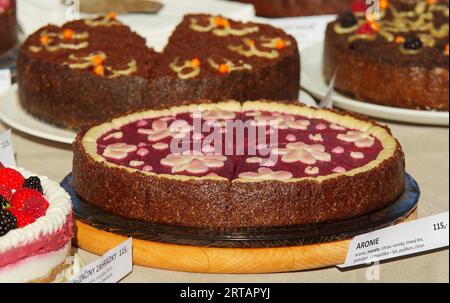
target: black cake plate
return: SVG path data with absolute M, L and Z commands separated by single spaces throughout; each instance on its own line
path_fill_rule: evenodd
M 146 241 L 192 246 L 226 248 L 262 248 L 294 246 L 332 242 L 351 238 L 357 235 L 393 225 L 404 220 L 413 213 L 416 208 L 420 195 L 419 185 L 408 173 L 405 178 L 406 187 L 404 192 L 395 202 L 384 208 L 356 218 L 331 222 L 284 227 L 256 228 L 242 228 L 223 230 L 213 230 L 207 229 L 153 224 L 138 220 L 127 218 L 109 213 L 87 203 L 77 195 L 71 184 L 73 174 L 69 174 L 61 183 L 62 187 L 69 193 L 72 199 L 74 214 L 76 219 L 97 229 L 111 233 Z

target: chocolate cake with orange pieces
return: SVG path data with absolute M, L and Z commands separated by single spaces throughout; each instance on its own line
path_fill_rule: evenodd
M 4 53 L 12 48 L 17 44 L 18 40 L 18 26 L 16 14 L 16 4 L 15 0 L 0 0 L 0 54 Z
M 24 109 L 36 116 L 55 124 L 70 128 L 76 128 L 85 123 L 93 123 L 107 120 L 115 116 L 140 109 L 165 107 L 178 104 L 182 100 L 208 99 L 214 101 L 229 99 L 244 101 L 248 99 L 285 99 L 298 100 L 300 71 L 299 52 L 295 39 L 278 29 L 262 24 L 236 22 L 223 17 L 200 14 L 196 15 L 186 15 L 181 23 L 174 31 L 163 53 L 157 53 L 146 46 L 144 40 L 110 14 L 93 20 L 79 20 L 68 23 L 61 27 L 51 26 L 44 27 L 29 37 L 21 48 L 18 61 L 18 77 L 20 101 Z
M 154 223 L 215 229 L 286 226 L 329 221 L 356 217 L 384 207 L 392 203 L 403 193 L 405 185 L 405 164 L 402 149 L 388 128 L 361 117 L 336 111 L 311 108 L 282 101 L 228 101 L 216 103 L 195 103 L 158 110 L 150 110 L 126 115 L 92 127 L 82 127 L 74 143 L 73 185 L 78 195 L 85 201 L 111 213 Z
M 316 15 L 339 14 L 349 8 L 353 1 L 354 0 L 232 0 L 235 1 L 252 4 L 254 7 L 257 15 L 263 17 L 271 17 L 280 18 L 284 17 L 307 16 Z
M 448 0 L 418 0 L 410 1 L 402 0 L 380 1 L 380 11 L 367 14 L 368 7 L 360 0 L 353 5 L 353 10 L 344 13 L 327 27 L 324 50 L 324 74 L 328 82 L 337 71 L 335 87 L 339 92 L 362 101 L 397 107 L 416 109 L 448 111 L 449 107 L 449 5 Z

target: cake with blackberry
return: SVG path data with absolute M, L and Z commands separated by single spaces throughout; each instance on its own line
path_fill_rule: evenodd
M 252 101 L 244 102 L 229 101 L 216 103 L 194 103 L 158 110 L 150 110 L 131 114 L 91 127 L 82 127 L 74 144 L 73 185 L 78 195 L 85 201 L 115 214 L 154 223 L 216 229 L 247 227 L 286 226 L 331 221 L 359 216 L 393 203 L 404 190 L 405 166 L 402 149 L 388 128 L 361 117 L 336 111 L 311 108 L 280 101 Z
M 7 167 L 0 164 L 0 283 L 47 282 L 52 282 L 70 265 L 65 261 L 71 254 L 71 240 L 73 235 L 72 226 L 72 211 L 70 197 L 57 183 L 19 168 Z
M 251 4 L 254 6 L 257 15 L 263 17 L 271 17 L 278 18 L 287 17 L 306 16 L 317 15 L 338 14 L 343 12 L 351 6 L 353 0 L 232 0 L 235 1 Z
M 173 33 L 163 53 L 157 53 L 147 47 L 143 39 L 117 20 L 114 13 L 91 20 L 80 20 L 71 22 L 60 27 L 49 25 L 32 34 L 21 47 L 18 62 L 19 97 L 23 108 L 32 114 L 49 122 L 69 128 L 77 128 L 86 123 L 96 123 L 132 111 L 148 108 L 159 108 L 179 104 L 180 100 L 195 100 L 207 98 L 212 101 L 231 99 L 243 101 L 256 98 L 297 100 L 299 91 L 299 53 L 295 39 L 278 29 L 262 24 L 236 22 L 223 17 L 200 14 L 196 15 L 187 15 Z
M 358 100 L 389 106 L 414 109 L 448 111 L 449 105 L 448 87 L 449 83 L 449 0 L 420 0 L 410 1 L 402 0 L 380 1 L 380 12 L 366 13 L 368 9 L 363 0 L 355 2 L 351 11 L 345 12 L 327 27 L 324 50 L 324 75 L 328 82 L 337 73 L 335 86 L 338 91 Z
M 14 47 L 18 41 L 18 27 L 16 13 L 16 4 L 15 0 L 0 0 L 0 54 L 2 54 Z

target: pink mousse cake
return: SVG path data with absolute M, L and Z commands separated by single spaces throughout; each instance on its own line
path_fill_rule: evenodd
M 56 183 L 45 177 L 39 177 L 20 168 L 4 167 L 0 162 L 0 282 L 16 283 L 27 282 L 53 282 L 68 266 L 65 261 L 71 254 L 71 240 L 73 235 L 72 224 L 72 208 L 70 196 Z

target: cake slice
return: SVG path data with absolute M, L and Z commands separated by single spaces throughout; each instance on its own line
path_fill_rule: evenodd
M 6 167 L 0 164 L 0 282 L 18 283 L 27 282 L 52 282 L 70 265 L 65 262 L 71 254 L 71 240 L 73 236 L 72 223 L 72 210 L 70 197 L 57 183 L 49 180 L 45 177 L 39 177 L 23 169 Z
M 21 48 L 18 60 L 18 80 L 20 103 L 25 110 L 42 119 L 67 128 L 77 128 L 86 123 L 100 122 L 121 114 L 147 108 L 160 108 L 179 104 L 183 101 L 206 99 L 213 101 L 232 99 L 243 101 L 250 99 L 282 99 L 297 100 L 299 91 L 300 64 L 298 48 L 295 39 L 278 29 L 262 24 L 236 22 L 223 17 L 200 14 L 196 15 L 187 15 L 173 33 L 163 53 L 157 53 L 146 46 L 143 39 L 117 20 L 113 13 L 93 20 L 81 20 L 70 22 L 60 27 L 49 25 L 32 34 L 25 42 Z

